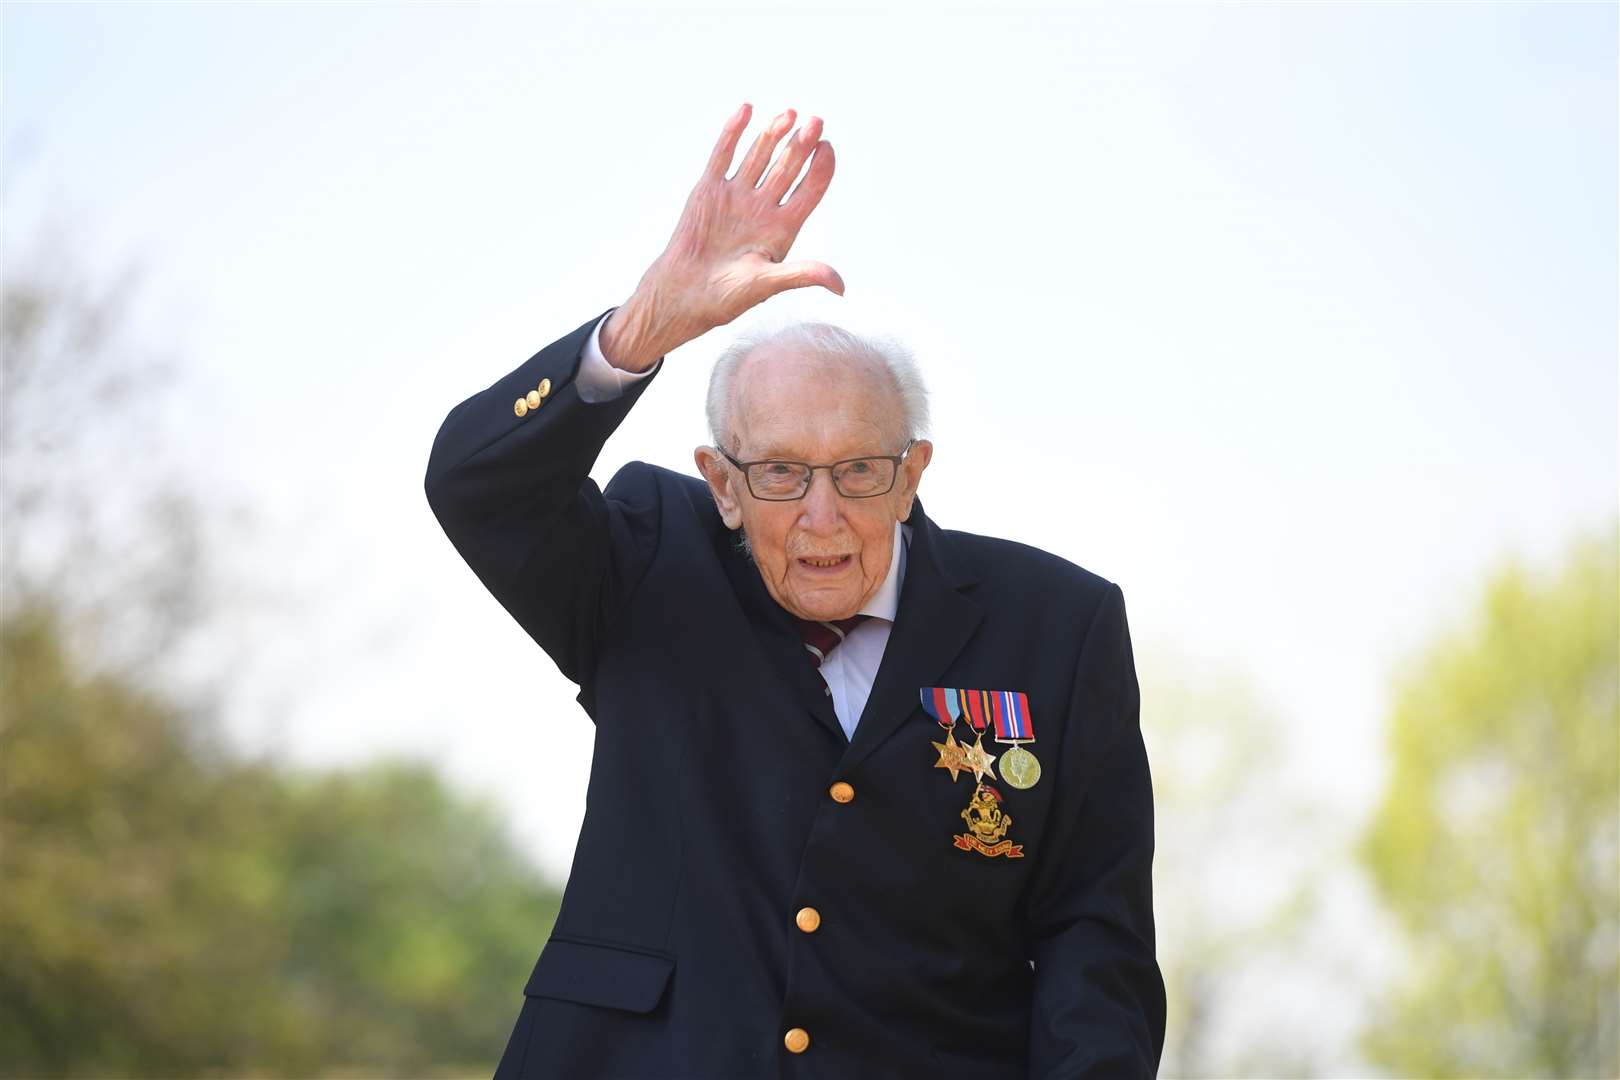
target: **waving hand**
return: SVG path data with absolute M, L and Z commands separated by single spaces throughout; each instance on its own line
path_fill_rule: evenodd
M 733 175 L 726 177 L 752 110 L 746 103 L 726 122 L 703 174 L 690 194 L 668 245 L 644 274 L 634 294 L 603 326 L 601 341 L 604 356 L 614 365 L 631 371 L 644 371 L 670 350 L 732 320 L 769 297 L 786 290 L 818 285 L 843 295 L 843 281 L 832 267 L 817 261 L 785 261 L 795 238 L 829 186 L 835 166 L 832 145 L 821 138 L 822 120 L 813 116 L 795 132 L 772 164 L 772 152 L 792 128 L 796 115 L 792 108 L 779 115 L 759 134 Z

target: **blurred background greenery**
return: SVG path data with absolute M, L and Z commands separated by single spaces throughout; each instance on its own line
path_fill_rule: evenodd
M 8 1076 L 419 1075 L 488 1073 L 510 1029 L 518 993 L 560 898 L 508 838 L 494 807 L 451 789 L 429 764 L 401 759 L 320 772 L 241 753 L 224 736 L 216 694 L 180 692 L 168 661 L 216 630 L 231 592 L 209 567 L 203 504 L 174 477 L 117 461 L 160 456 L 142 419 L 166 386 L 165 365 L 143 358 L 120 319 L 131 281 L 98 289 L 60 265 L 31 267 L 4 280 L 3 606 L 0 610 L 0 1071 Z M 92 426 L 75 402 L 118 399 L 124 407 Z

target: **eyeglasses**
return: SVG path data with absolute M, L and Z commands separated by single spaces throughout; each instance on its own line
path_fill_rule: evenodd
M 803 498 L 808 491 L 815 471 L 822 469 L 829 471 L 834 487 L 840 495 L 849 498 L 870 498 L 888 493 L 894 485 L 899 465 L 916 441 L 909 439 L 899 454 L 890 456 L 870 456 L 843 460 L 827 465 L 812 465 L 805 462 L 782 460 L 739 461 L 721 448 L 716 448 L 724 458 L 744 473 L 753 497 L 766 501 L 791 501 Z

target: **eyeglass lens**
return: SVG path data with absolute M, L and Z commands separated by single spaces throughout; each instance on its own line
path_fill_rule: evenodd
M 762 462 L 749 466 L 748 478 L 753 494 L 762 499 L 791 499 L 800 497 L 808 489 L 813 471 L 809 464 L 797 462 Z M 839 493 L 847 497 L 870 497 L 887 491 L 893 482 L 895 465 L 893 461 L 881 457 L 840 462 L 831 468 L 833 482 Z

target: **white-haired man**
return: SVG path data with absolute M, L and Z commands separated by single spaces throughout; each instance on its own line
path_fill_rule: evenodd
M 451 541 L 487 587 L 573 681 L 598 731 L 585 819 L 560 914 L 533 972 L 497 1077 L 1051 1077 L 1152 1075 L 1163 1043 L 1164 1003 L 1151 914 L 1152 806 L 1129 635 L 1119 587 L 1061 559 L 1015 543 L 938 528 L 915 498 L 932 453 L 921 377 L 904 351 L 817 323 L 738 343 L 715 364 L 707 403 L 713 443 L 694 452 L 701 479 L 638 463 L 625 466 L 603 492 L 587 476 L 605 440 L 652 380 L 663 355 L 785 289 L 817 285 L 842 293 L 842 279 L 824 263 L 783 261 L 833 176 L 833 152 L 813 117 L 771 158 L 796 120 L 791 110 L 772 120 L 728 179 L 749 108 L 729 120 L 667 246 L 623 305 L 585 323 L 449 413 L 435 440 L 425 483 L 430 503 Z

